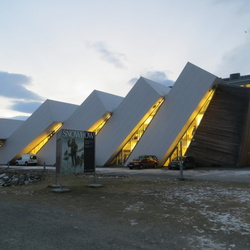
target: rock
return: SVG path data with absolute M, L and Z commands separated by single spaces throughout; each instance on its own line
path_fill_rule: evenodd
M 6 176 L 6 173 L 4 173 L 0 175 L 0 179 Z
M 5 175 L 2 179 L 4 179 L 6 181 L 10 179 L 9 176 Z
M 4 187 L 11 186 L 22 185 L 26 185 L 30 183 L 37 183 L 43 180 L 45 180 L 45 174 L 43 173 L 39 173 L 41 174 L 35 173 L 35 174 L 31 172 L 32 173 L 14 172 L 8 172 L 0 174 L 0 186 Z

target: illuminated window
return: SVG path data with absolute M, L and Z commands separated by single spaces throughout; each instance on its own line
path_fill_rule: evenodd
M 200 110 L 199 111 L 194 120 L 192 121 L 187 130 L 184 134 L 181 139 L 176 146 L 174 150 L 168 158 L 164 165 L 165 166 L 169 165 L 170 161 L 176 157 L 182 156 L 185 155 L 186 152 L 189 146 L 192 141 L 194 135 L 200 123 L 209 104 L 212 99 L 214 93 L 214 89 L 209 95 L 206 100 L 204 104 Z
M 139 128 L 133 133 L 132 134 L 129 140 L 128 140 L 120 151 L 115 158 L 111 161 L 110 165 L 123 165 L 141 138 L 145 131 L 157 112 L 164 100 L 163 98 L 160 98 L 152 107 L 138 124 Z
M 110 118 L 111 117 L 111 113 L 107 113 L 107 114 L 104 119 L 102 119 L 95 123 L 92 127 L 88 129 L 88 131 L 95 132 L 95 134 L 98 134 L 100 131 Z
M 43 139 L 29 152 L 27 153 L 32 154 L 37 154 L 41 149 L 52 137 L 60 128 L 62 125 L 62 123 L 58 124 L 57 124 L 55 128 L 54 126 L 54 128 L 51 133 L 50 133 Z
M 245 85 L 240 85 L 240 87 L 244 87 L 249 88 L 250 86 L 250 84 L 243 84 Z
M 0 147 L 4 144 L 5 140 L 0 140 Z

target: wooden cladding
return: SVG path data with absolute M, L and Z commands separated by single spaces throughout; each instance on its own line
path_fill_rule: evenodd
M 250 94 L 249 89 L 226 85 L 219 85 L 201 122 L 194 136 L 191 144 L 187 151 L 186 155 L 193 156 L 196 160 L 198 165 L 203 166 L 216 166 L 235 167 L 240 165 L 241 159 L 248 151 L 246 151 L 244 145 L 249 145 L 245 142 L 250 140 L 246 138 L 246 134 L 248 110 L 248 102 Z M 248 124 L 250 121 L 248 118 Z M 248 132 L 248 138 L 250 133 Z

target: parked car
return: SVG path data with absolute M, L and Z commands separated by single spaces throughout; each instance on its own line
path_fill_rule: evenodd
M 34 154 L 25 154 L 23 155 L 15 161 L 15 164 L 18 165 L 26 165 L 24 166 L 33 165 L 37 165 L 37 156 Z
M 184 156 L 182 157 L 177 157 L 172 160 L 169 164 L 168 167 L 171 171 L 171 169 L 177 170 L 180 169 L 180 165 L 183 164 L 183 169 L 194 168 L 195 168 L 195 161 L 193 157 L 189 156 Z
M 127 166 L 131 169 L 136 168 L 141 168 L 139 169 L 152 167 L 154 168 L 158 167 L 158 160 L 156 156 L 152 155 L 141 155 L 129 162 Z

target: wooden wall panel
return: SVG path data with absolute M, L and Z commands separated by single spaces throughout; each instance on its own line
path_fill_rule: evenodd
M 200 166 L 227 166 L 234 167 L 239 165 L 240 154 L 247 114 L 248 104 L 248 93 L 244 92 L 244 88 L 235 87 L 221 85 L 217 89 L 213 98 L 194 136 L 194 140 L 191 144 L 186 154 L 188 155 L 192 155 Z
M 246 118 L 245 128 L 243 136 L 243 139 L 241 153 L 239 163 L 240 166 L 250 166 L 250 101 L 249 99 L 248 103 L 247 120 Z

